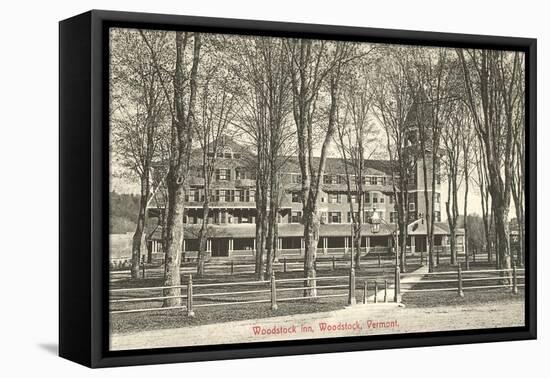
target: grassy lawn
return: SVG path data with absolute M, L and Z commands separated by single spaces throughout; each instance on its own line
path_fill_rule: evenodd
M 147 330 L 176 328 L 250 319 L 257 319 L 288 315 L 312 313 L 336 310 L 344 307 L 346 302 L 345 298 L 328 298 L 296 302 L 279 302 L 277 311 L 271 311 L 269 303 L 213 307 L 196 309 L 194 318 L 187 317 L 184 311 L 176 310 L 142 313 L 117 314 L 111 315 L 111 333 L 123 333 Z

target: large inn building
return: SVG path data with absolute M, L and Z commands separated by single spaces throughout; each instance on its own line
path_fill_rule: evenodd
M 211 185 L 207 250 L 211 259 L 253 259 L 255 252 L 255 227 L 256 215 L 255 192 L 256 186 L 254 169 L 249 168 L 252 157 L 246 148 L 230 140 L 226 143 L 223 151 L 218 153 L 214 181 Z M 342 159 L 328 157 L 318 207 L 321 224 L 319 232 L 318 256 L 343 256 L 351 251 L 351 219 Z M 376 211 L 382 220 L 378 232 L 374 233 L 370 224 L 364 224 L 362 231 L 362 244 L 365 254 L 374 250 L 381 252 L 390 250 L 393 245 L 392 233 L 396 230 L 397 214 L 394 208 L 392 180 L 389 161 L 368 159 L 363 193 L 354 193 L 350 201 L 354 204 L 358 195 L 363 195 L 367 212 Z M 304 249 L 302 217 L 302 204 L 300 200 L 300 171 L 296 158 L 289 158 L 280 175 L 283 193 L 278 216 L 278 257 L 299 258 L 304 256 Z M 192 164 L 190 177 L 185 188 L 184 238 L 182 249 L 184 259 L 195 259 L 199 248 L 198 235 L 202 220 L 204 192 L 204 180 L 201 176 L 202 169 L 197 151 L 196 163 Z M 422 216 L 430 207 L 424 200 L 422 167 L 419 159 L 416 169 L 416 174 L 409 187 L 409 203 L 408 250 L 411 255 L 426 249 L 426 226 Z M 439 180 L 437 180 L 435 202 L 435 246 L 448 246 L 448 225 L 441 222 L 442 205 Z M 157 227 L 148 239 L 149 253 L 161 253 L 162 227 Z M 149 209 L 149 217 L 162 218 L 163 204 Z M 459 232 L 458 244 L 462 244 L 462 236 Z M 157 200 L 152 203 L 163 203 Z

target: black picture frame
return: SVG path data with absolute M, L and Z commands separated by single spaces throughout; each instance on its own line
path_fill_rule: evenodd
M 59 237 L 59 356 L 90 367 L 101 367 L 257 357 L 458 344 L 535 339 L 537 332 L 536 303 L 536 78 L 536 39 L 335 26 L 122 12 L 92 10 L 59 23 L 59 112 L 60 176 L 59 210 L 60 214 Z M 518 50 L 526 53 L 526 144 L 528 163 L 526 174 L 526 245 L 525 268 L 527 272 L 525 285 L 526 317 L 525 327 L 455 331 L 291 341 L 120 351 L 108 351 L 108 204 L 109 184 L 108 103 L 108 31 L 109 27 L 126 27 L 313 38 L 437 46 Z

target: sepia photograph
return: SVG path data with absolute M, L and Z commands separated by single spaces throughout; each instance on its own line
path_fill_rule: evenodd
M 303 38 L 111 27 L 108 34 L 109 234 L 108 311 L 109 351 L 114 351 L 400 334 L 526 327 L 526 233 L 526 56 L 522 51 Z

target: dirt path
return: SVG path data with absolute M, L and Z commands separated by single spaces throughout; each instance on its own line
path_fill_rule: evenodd
M 524 325 L 524 302 L 503 304 L 465 305 L 458 307 L 413 308 L 399 307 L 394 304 L 376 304 L 358 305 L 337 311 L 277 317 L 262 319 L 239 321 L 173 329 L 156 330 L 127 334 L 114 334 L 111 338 L 111 350 L 118 350 L 234 343 L 329 337 L 418 332 L 520 326 Z

